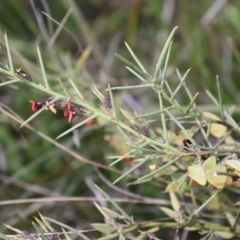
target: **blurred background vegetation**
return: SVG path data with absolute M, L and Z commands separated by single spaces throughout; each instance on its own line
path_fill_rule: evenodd
M 175 25 L 180 27 L 174 37 L 167 75 L 170 85 L 176 86 L 179 81 L 176 74 L 176 67 L 182 74 L 191 67 L 187 82 L 193 93 L 200 92 L 198 102 L 203 109 L 214 111 L 211 101 L 206 98 L 205 88 L 216 95 L 215 77 L 219 74 L 225 105 L 239 104 L 240 54 L 239 50 L 240 40 L 240 3 L 236 0 L 195 1 L 157 0 L 124 0 L 120 1 L 104 0 L 76 1 L 72 0 L 48 1 L 21 0 L 0 1 L 1 20 L 0 25 L 0 62 L 6 63 L 7 57 L 4 41 L 4 31 L 8 36 L 15 69 L 22 68 L 31 75 L 34 82 L 43 83 L 36 47 L 40 47 L 47 75 L 52 87 L 61 92 L 57 76 L 67 83 L 68 78 L 73 79 L 87 100 L 96 101 L 90 89 L 94 82 L 103 92 L 108 82 L 112 85 L 135 85 L 139 81 L 127 71 L 123 63 L 113 56 L 115 52 L 132 61 L 123 41 L 128 43 L 149 72 L 154 72 L 157 60 L 168 35 Z M 132 187 L 126 186 L 127 180 L 123 180 L 117 184 L 118 189 L 113 189 L 107 185 L 117 178 L 119 174 L 106 170 L 97 169 L 90 165 L 82 162 L 43 139 L 26 128 L 20 129 L 17 123 L 1 114 L 0 141 L 0 200 L 69 196 L 87 198 L 80 201 L 17 204 L 0 206 L 0 222 L 31 232 L 31 222 L 38 211 L 44 215 L 65 223 L 77 229 L 89 229 L 89 223 L 104 221 L 101 215 L 87 197 L 100 198 L 92 185 L 96 183 L 110 195 L 123 201 L 120 205 L 124 209 L 138 221 L 163 217 L 154 204 L 146 204 L 142 203 L 134 204 L 128 201 L 129 196 L 119 191 L 119 189 L 154 199 L 168 199 L 168 195 L 163 192 L 164 188 L 148 184 L 144 184 Z M 93 161 L 107 165 L 111 162 L 108 156 L 119 155 L 122 149 L 121 140 L 116 137 L 111 125 L 96 124 L 83 127 L 59 140 L 64 146 Z M 18 84 L 0 88 L 0 101 L 25 120 L 32 114 L 29 99 L 38 101 L 47 96 L 22 84 Z M 155 109 L 158 103 L 149 91 L 139 89 L 134 91 L 120 92 L 115 97 L 119 106 L 126 105 L 135 110 L 144 113 Z M 47 112 L 32 120 L 31 125 L 53 139 L 72 126 L 61 117 Z M 84 65 L 81 57 L 83 52 L 92 51 Z M 121 163 L 116 166 L 121 172 L 128 168 L 128 163 Z M 59 25 L 53 21 L 62 22 L 65 28 L 58 32 Z M 180 95 L 179 100 L 182 104 L 186 104 L 185 95 Z M 1 224 L 0 233 L 10 232 Z M 109 146 L 109 134 L 114 143 Z M 7 81 L 5 77 L 0 77 L 1 82 Z M 170 239 L 172 235 L 163 231 Z M 98 237 L 95 233 L 91 237 Z

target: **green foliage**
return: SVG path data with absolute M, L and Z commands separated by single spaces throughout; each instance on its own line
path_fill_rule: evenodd
M 1 77 L 0 90 L 3 96 L 0 106 L 0 120 L 3 127 L 0 131 L 1 169 L 2 190 L 0 205 L 5 206 L 0 211 L 5 226 L 1 227 L 0 239 L 25 239 L 30 236 L 34 239 L 105 239 L 159 239 L 180 234 L 174 229 L 183 229 L 189 238 L 203 234 L 205 239 L 214 237 L 225 238 L 240 237 L 238 226 L 239 213 L 237 201 L 240 171 L 239 148 L 238 142 L 240 130 L 237 118 L 240 109 L 229 108 L 226 103 L 232 102 L 237 91 L 238 62 L 237 39 L 232 29 L 236 30 L 238 2 L 227 3 L 185 2 L 171 7 L 181 15 L 166 16 L 164 11 L 171 10 L 166 1 L 159 2 L 132 1 L 129 8 L 107 5 L 109 9 L 102 8 L 98 1 L 91 1 L 92 6 L 100 15 L 88 10 L 89 5 L 69 0 L 55 5 L 30 1 L 31 4 L 7 3 L 13 15 L 18 7 L 21 14 L 16 14 L 19 23 L 27 21 L 26 32 L 23 26 L 18 29 L 24 36 L 20 40 L 14 34 L 17 30 L 15 25 L 9 22 L 6 35 L 0 32 L 1 50 L 2 55 L 0 69 Z M 29 15 L 30 4 L 37 21 L 26 20 L 22 14 Z M 115 30 L 126 17 L 128 25 L 118 34 Z M 229 34 L 222 43 L 214 41 L 223 33 Z M 144 28 L 143 20 L 147 20 L 149 28 Z M 42 8 L 45 12 L 39 15 L 37 10 Z M 218 69 L 222 58 L 222 72 Z M 38 40 L 38 46 L 30 37 Z M 107 41 L 105 34 L 112 37 Z M 30 113 L 31 105 L 35 113 Z M 163 14 L 160 20 L 159 11 Z M 219 76 L 214 77 L 219 70 Z M 207 88 L 206 93 L 201 90 Z

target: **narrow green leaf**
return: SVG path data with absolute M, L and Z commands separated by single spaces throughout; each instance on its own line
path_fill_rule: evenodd
M 221 88 L 218 75 L 216 77 L 217 88 L 218 94 L 218 100 L 220 108 L 220 114 L 222 120 L 224 115 L 223 110 L 223 105 L 221 92 Z
M 144 67 L 134 53 L 130 47 L 127 43 L 126 41 L 125 44 L 130 53 L 134 59 L 137 63 L 139 67 L 140 67 L 143 72 L 147 73 L 146 69 Z
M 159 76 L 159 75 L 161 68 L 163 60 L 168 49 L 171 43 L 172 39 L 173 36 L 175 32 L 178 27 L 175 27 L 170 34 L 165 44 L 161 53 L 158 61 L 157 64 L 154 76 L 154 81 L 156 82 Z
M 88 46 L 88 47 L 84 49 L 76 64 L 74 69 L 75 75 L 79 74 L 84 65 L 90 54 L 92 49 L 91 46 Z
M 137 183 L 139 181 L 141 181 L 147 178 L 151 177 L 155 174 L 163 170 L 169 166 L 170 166 L 175 163 L 175 162 L 179 160 L 179 157 L 177 157 L 172 160 L 168 162 L 159 168 L 158 168 L 155 170 L 151 172 L 150 173 L 143 176 L 137 179 Z
M 127 142 L 131 143 L 132 145 L 132 140 L 129 136 L 129 135 L 125 133 L 123 129 L 121 127 L 117 126 L 118 129 L 121 134 L 123 135 Z
M 193 97 L 190 91 L 185 82 L 184 80 L 183 85 L 183 87 L 185 90 L 190 100 L 191 101 Z M 177 70 L 175 71 L 177 71 L 177 75 L 178 75 L 181 80 L 182 78 L 180 72 Z M 196 110 L 197 108 L 197 106 L 195 102 L 193 105 Z
M 0 238 L 2 239 L 9 240 L 9 237 L 5 236 L 4 234 L 0 233 Z
M 56 40 L 63 29 L 65 29 L 64 25 L 65 25 L 73 10 L 73 9 L 70 8 L 65 15 L 63 19 L 62 19 L 60 23 L 57 22 L 58 26 L 54 33 L 53 34 L 52 20 L 47 14 L 43 12 L 41 12 L 47 16 L 48 23 L 49 29 L 49 34 L 51 37 L 49 41 L 48 42 L 47 47 L 47 51 L 51 51 Z
M 82 100 L 84 100 L 83 96 L 75 84 L 70 78 L 69 80 L 70 84 L 71 84 L 79 98 Z
M 113 115 L 116 121 L 118 121 L 116 109 L 115 102 L 113 96 L 112 90 L 110 85 L 108 82 L 108 89 L 110 97 L 111 105 L 112 105 Z
M 115 56 L 121 60 L 130 67 L 138 73 L 147 79 L 153 80 L 152 79 L 151 75 L 150 75 L 147 73 L 146 73 L 141 69 L 132 63 L 127 60 L 121 56 L 119 54 L 115 53 Z
M 158 114 L 165 113 L 167 108 L 167 110 L 170 110 L 174 108 L 174 106 L 173 106 L 169 107 L 164 109 L 165 110 L 160 110 L 152 112 L 145 114 L 139 115 L 132 118 L 134 119 L 143 118 L 150 117 L 156 115 L 160 115 Z
M 175 99 L 174 98 L 179 91 L 183 85 L 190 70 L 189 68 L 184 75 L 182 78 L 180 74 L 178 75 L 180 79 L 180 83 L 179 84 L 171 96 L 170 100 L 171 99 Z M 178 73 L 178 70 L 177 71 Z
M 0 83 L 0 87 L 14 83 L 18 82 L 22 82 L 18 79 L 13 79 L 15 80 L 11 80 L 6 82 Z
M 94 114 L 92 115 L 84 120 L 85 121 L 82 121 L 72 127 L 58 136 L 56 139 L 56 140 L 62 137 L 76 129 L 83 125 L 87 122 L 97 117 L 97 114 Z
M 186 108 L 185 112 L 188 113 L 192 107 L 195 102 L 196 99 L 199 94 L 200 93 L 196 93 L 189 104 Z
M 213 193 L 209 199 L 208 199 L 196 210 L 195 211 L 193 214 L 193 216 L 199 215 L 197 214 L 206 206 L 216 197 L 217 197 L 218 194 L 222 192 L 221 191 L 224 189 L 219 189 L 221 190 L 218 190 L 214 193 Z
M 13 62 L 12 61 L 10 49 L 8 40 L 6 32 L 5 33 L 5 40 L 7 52 L 9 65 L 10 66 L 10 70 L 13 74 L 14 73 Z
M 240 132 L 240 129 L 238 125 L 233 118 L 229 115 L 227 111 L 224 111 L 224 115 L 229 123 L 230 124 L 239 132 Z
M 137 150 L 135 149 L 130 150 L 128 153 L 127 153 L 124 155 L 120 157 L 112 163 L 108 166 L 112 166 L 121 161 L 125 158 L 126 158 L 132 154 Z M 139 148 L 141 148 L 147 145 L 149 143 L 146 142 L 144 143 L 140 145 L 139 144 Z
M 48 230 L 44 224 L 41 220 L 35 217 L 34 218 L 36 222 L 37 225 L 38 223 L 38 225 L 44 232 L 48 232 Z
M 45 225 L 49 231 L 53 232 L 54 230 L 52 227 L 41 214 L 40 212 L 39 215 Z
M 129 67 L 127 65 L 126 68 L 128 70 L 140 80 L 143 82 L 147 82 L 147 80 L 140 75 L 135 71 Z
M 127 219 L 131 221 L 131 217 L 120 207 L 119 207 L 115 201 L 104 191 L 97 185 L 95 183 L 95 186 L 106 198 L 107 199 L 111 202 L 114 207 L 120 212 L 121 212 L 122 215 Z
M 154 84 L 143 84 L 141 85 L 127 86 L 121 86 L 115 87 L 111 87 L 111 90 L 127 90 L 134 89 L 145 88 L 154 87 Z M 109 91 L 109 89 L 107 89 L 104 91 Z
M 220 109 L 220 106 L 218 101 L 212 94 L 212 93 L 207 90 L 205 91 L 208 96 L 214 103 L 217 107 L 218 108 Z
M 132 150 L 124 155 L 120 157 L 108 166 L 110 166 L 110 167 L 121 161 L 125 158 L 131 155 L 131 151 L 135 151 L 135 149 Z
M 150 156 L 146 156 L 148 157 L 144 157 L 146 158 L 144 159 L 130 169 L 128 170 L 113 182 L 113 184 L 115 184 L 122 179 L 128 175 L 136 169 L 138 168 L 145 163 L 150 159 Z
M 121 108 L 120 109 L 121 113 L 123 114 L 126 119 L 130 122 L 130 124 L 134 125 L 135 124 L 135 120 L 133 120 L 133 118 L 129 112 Z
M 44 217 L 45 219 L 58 225 L 64 228 L 74 232 L 81 237 L 82 237 L 83 240 L 90 240 L 90 239 L 79 231 L 71 227 L 56 220 L 50 218 Z
M 165 80 L 168 64 L 169 58 L 171 50 L 172 42 L 171 40 L 169 47 L 168 48 L 166 59 L 165 61 L 165 65 L 163 70 L 162 77 L 161 86 L 163 86 L 165 82 L 166 78 Z
M 39 115 L 44 111 L 46 110 L 46 106 L 43 106 L 40 110 L 36 111 L 33 115 L 23 122 L 19 128 L 20 129 L 21 128 L 31 121 Z
M 71 98 L 69 97 L 71 96 L 68 90 L 65 86 L 61 79 L 57 77 L 57 79 L 61 87 L 67 98 Z
M 42 73 L 44 82 L 45 83 L 45 87 L 48 89 L 50 89 L 48 81 L 45 70 L 44 65 L 42 59 L 41 53 L 39 48 L 37 45 L 37 51 L 39 60 Z
M 128 183 L 127 186 L 132 185 L 137 185 L 151 181 L 152 181 L 152 178 L 145 178 L 145 179 L 138 181 L 139 180 L 132 182 Z
M 104 100 L 104 96 L 103 95 L 94 84 L 92 88 L 91 86 L 91 89 L 96 96 L 103 102 Z
M 183 185 L 186 181 L 188 177 L 188 173 L 187 172 L 183 175 L 182 175 L 178 182 L 179 182 L 178 187 L 177 185 L 177 190 L 179 190 L 185 185 Z
M 162 125 L 163 131 L 163 136 L 166 143 L 168 143 L 168 134 L 167 129 L 165 116 L 165 112 L 163 112 L 160 114 L 161 118 Z M 164 109 L 162 96 L 159 92 L 158 94 L 159 102 L 159 107 L 162 112 Z
M 36 223 L 32 222 L 32 224 L 34 227 L 44 240 L 48 240 L 49 239 L 45 236 L 43 231 Z

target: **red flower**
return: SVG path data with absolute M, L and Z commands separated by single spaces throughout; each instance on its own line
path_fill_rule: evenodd
M 76 114 L 75 112 L 71 110 L 71 107 L 69 107 L 70 104 L 68 104 L 68 109 L 67 111 L 64 111 L 64 117 L 68 117 L 68 121 L 69 123 L 72 122 L 73 118 L 77 115 Z
M 34 112 L 38 111 L 39 110 L 42 108 L 42 104 L 34 101 L 33 100 L 29 100 L 29 102 L 33 105 L 31 107 Z

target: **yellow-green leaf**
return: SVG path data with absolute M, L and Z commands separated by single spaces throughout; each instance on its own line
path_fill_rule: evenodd
M 227 187 L 231 186 L 233 182 L 233 178 L 231 176 L 227 176 L 227 181 L 226 179 L 225 187 Z
M 173 219 L 177 222 L 181 221 L 180 220 L 180 217 L 178 213 L 178 212 L 175 211 L 171 209 L 164 207 L 160 207 L 161 210 L 168 216 Z
M 206 177 L 203 169 L 201 165 L 197 164 L 193 165 L 188 167 L 188 176 L 195 181 L 201 185 L 205 185 L 206 183 Z
M 194 180 L 192 179 L 190 179 L 189 186 L 194 187 L 196 186 L 200 186 L 200 184 Z
M 130 113 L 125 110 L 121 108 L 120 109 L 121 112 L 124 116 L 132 125 L 136 123 L 135 122 L 131 115 L 130 114 Z
M 215 235 L 218 237 L 220 237 L 224 239 L 230 239 L 234 237 L 235 235 L 235 234 L 231 232 L 227 232 L 215 231 L 214 234 Z
M 206 172 L 206 178 L 209 183 L 215 187 L 220 189 L 224 187 L 226 183 L 227 179 L 227 176 L 223 175 L 217 175 L 214 173 L 219 172 L 226 172 L 226 168 L 227 167 L 218 165 L 217 167 L 210 169 Z
M 176 192 L 176 193 L 180 191 L 181 192 L 183 192 L 187 186 L 186 181 L 181 185 L 180 189 L 179 190 L 177 184 L 174 180 L 174 182 L 169 183 L 166 188 L 165 192 Z
M 95 201 L 94 203 L 95 205 L 102 214 L 104 216 L 110 219 L 118 218 L 122 218 L 122 216 L 121 216 L 115 212 L 107 208 L 99 206 Z
M 170 196 L 171 204 L 173 208 L 176 212 L 180 212 L 179 211 L 181 207 L 179 202 L 177 198 L 175 193 L 172 191 L 169 192 Z
M 211 123 L 211 127 L 210 131 L 213 136 L 217 138 L 223 137 L 226 133 L 228 128 L 223 125 L 215 123 Z M 219 117 L 214 114 L 213 114 L 209 112 L 202 112 L 202 114 L 206 117 L 210 119 L 217 120 L 222 120 Z
M 240 161 L 238 160 L 227 160 L 226 163 L 227 165 L 234 169 L 238 172 L 240 173 Z
M 22 234 L 22 230 L 20 230 L 11 226 L 3 224 L 5 225 L 3 226 L 5 226 L 11 230 L 19 234 Z
M 168 133 L 168 137 L 169 141 L 174 143 L 178 145 L 183 145 L 183 140 L 187 139 L 190 137 L 188 136 L 193 137 L 195 133 L 196 133 L 198 129 L 194 130 L 189 129 L 185 131 L 188 133 L 186 134 L 182 131 L 181 131 L 174 133 L 169 131 Z
M 227 212 L 225 212 L 226 217 L 231 227 L 233 227 L 235 223 L 235 218 L 231 213 Z
M 67 240 L 71 240 L 70 236 L 68 235 L 64 228 L 62 228 L 62 232 L 63 232 L 66 239 Z
M 216 157 L 214 156 L 212 156 L 207 159 L 205 161 L 202 166 L 202 167 L 204 171 L 205 172 L 209 170 L 210 169 L 212 169 L 216 167 Z
M 109 234 L 116 230 L 112 225 L 100 223 L 95 223 L 90 225 L 92 226 L 92 227 L 102 233 Z

